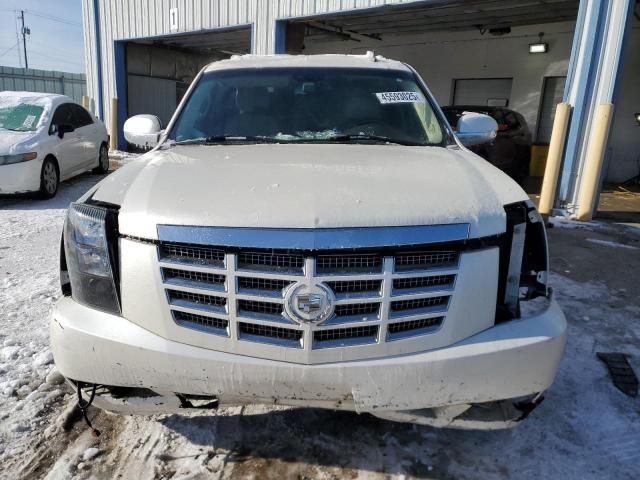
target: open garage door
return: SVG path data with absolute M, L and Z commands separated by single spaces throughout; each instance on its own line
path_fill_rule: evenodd
M 183 35 L 178 35 L 128 42 L 126 46 L 127 116 L 146 113 L 158 116 L 165 127 L 187 89 L 201 68 L 210 62 L 227 58 L 232 55 L 249 53 L 251 48 L 251 28 L 247 27 Z
M 358 11 L 292 20 L 286 27 L 286 49 L 291 53 L 341 53 L 362 54 L 369 50 L 386 57 L 404 61 L 413 66 L 425 80 L 439 103 L 444 106 L 453 104 L 508 106 L 523 116 L 531 132 L 536 132 L 542 101 L 544 78 L 566 76 L 571 51 L 579 0 L 473 0 L 437 0 Z M 529 53 L 529 44 L 543 42 L 548 47 L 544 53 Z M 545 113 L 543 130 L 552 119 Z

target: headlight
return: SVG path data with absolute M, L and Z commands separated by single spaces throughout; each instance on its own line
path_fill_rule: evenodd
M 13 155 L 6 155 L 0 156 L 0 165 L 6 165 L 18 163 L 33 160 L 37 158 L 37 152 L 29 152 L 21 154 Z
M 111 210 L 86 204 L 72 203 L 69 209 L 64 229 L 64 239 L 66 263 L 71 287 L 72 297 L 80 303 L 110 313 L 121 314 L 114 271 L 115 263 L 110 253 L 114 253 L 110 247 L 116 240 L 117 225 L 114 230 L 115 215 Z

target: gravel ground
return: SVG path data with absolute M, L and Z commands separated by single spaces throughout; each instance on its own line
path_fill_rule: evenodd
M 78 418 L 73 397 L 54 368 L 48 345 L 48 317 L 59 292 L 57 267 L 60 235 L 66 206 L 101 178 L 86 174 L 62 185 L 58 197 L 48 201 L 19 198 L 0 198 L 0 466 L 0 478 L 102 479 L 299 478 L 496 478 L 635 479 L 640 477 L 640 398 L 627 398 L 613 387 L 607 372 L 595 355 L 595 351 L 620 351 L 628 353 L 635 370 L 640 373 L 640 302 L 637 293 L 640 267 L 640 236 L 630 231 L 599 224 L 576 229 L 574 224 L 559 221 L 550 232 L 554 289 L 570 323 L 567 350 L 556 381 L 543 403 L 524 424 L 510 431 L 474 432 L 443 430 L 386 422 L 367 415 L 309 409 L 257 406 L 222 408 L 215 414 L 122 417 L 92 411 L 96 426 L 104 433 L 96 439 Z

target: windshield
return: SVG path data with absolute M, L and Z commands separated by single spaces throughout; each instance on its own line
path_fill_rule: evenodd
M 39 122 L 41 116 L 44 110 L 44 106 L 23 103 L 6 107 L 0 107 L 0 128 L 16 131 L 35 131 Z
M 189 97 L 168 137 L 179 143 L 215 143 L 241 140 L 255 142 L 305 142 L 326 143 L 335 141 L 354 142 L 397 143 L 409 145 L 440 145 L 443 141 L 443 131 L 435 113 L 411 72 L 375 69 L 320 68 L 267 68 L 263 69 L 239 69 L 215 71 L 204 74 Z

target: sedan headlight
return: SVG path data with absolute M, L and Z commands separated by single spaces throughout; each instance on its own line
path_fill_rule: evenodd
M 111 248 L 117 240 L 117 217 L 113 211 L 100 207 L 85 204 L 73 203 L 69 208 L 64 230 L 64 240 L 66 264 L 71 285 L 72 296 L 78 303 L 110 313 L 121 314 L 120 305 L 118 297 L 116 271 L 114 262 L 115 248 Z
M 6 165 L 18 163 L 33 160 L 37 158 L 37 152 L 30 152 L 26 153 L 13 155 L 0 155 L 0 165 Z

